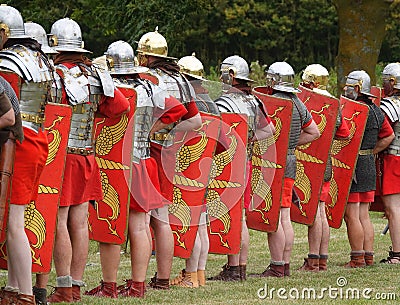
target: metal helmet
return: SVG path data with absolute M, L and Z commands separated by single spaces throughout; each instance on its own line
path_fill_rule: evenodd
M 0 29 L 4 29 L 7 37 L 10 38 L 30 38 L 25 34 L 24 23 L 23 18 L 18 10 L 13 7 L 4 4 L 0 4 Z
M 133 49 L 130 44 L 124 41 L 120 40 L 114 42 L 110 44 L 106 52 L 105 52 L 107 64 L 109 70 L 111 74 L 129 74 L 142 73 L 147 71 L 148 69 L 144 67 L 139 67 L 135 66 L 134 59 L 134 53 Z
M 138 42 L 138 46 L 137 51 L 139 54 L 148 55 L 164 58 L 173 59 L 177 59 L 172 57 L 168 57 L 168 47 L 166 39 L 158 32 L 158 28 L 157 26 L 154 32 L 149 32 L 143 35 Z
M 319 64 L 311 64 L 306 67 L 303 72 L 302 77 L 303 82 L 307 84 L 313 83 L 318 89 L 322 89 L 326 90 L 329 79 L 329 73 L 327 69 L 321 65 Z
M 345 86 L 351 91 L 355 86 L 359 86 L 360 90 L 361 93 L 368 96 L 373 97 L 377 97 L 370 93 L 371 89 L 370 76 L 363 70 L 358 70 L 350 72 L 346 78 L 346 82 Z
M 84 43 L 82 39 L 81 29 L 77 22 L 69 18 L 64 18 L 58 20 L 52 25 L 50 33 L 49 43 L 50 47 L 52 47 L 57 51 L 61 52 L 64 51 L 71 52 L 88 53 L 92 53 L 84 48 Z
M 396 62 L 397 63 L 390 63 L 387 65 L 385 67 L 382 72 L 382 79 L 384 82 L 387 81 L 392 80 L 394 81 L 393 88 L 400 89 L 400 63 Z
M 41 48 L 45 54 L 57 54 L 58 52 L 54 50 L 55 49 L 49 47 L 47 39 L 47 35 L 46 32 L 42 26 L 36 23 L 32 22 L 28 22 L 24 24 L 25 28 L 25 32 L 27 36 L 29 36 L 34 39 L 41 44 Z
M 192 53 L 192 55 L 183 57 L 177 62 L 180 68 L 180 72 L 189 76 L 200 80 L 204 80 L 203 76 L 204 74 L 204 69 L 203 65 L 199 59 L 195 57 L 195 53 Z
M 222 75 L 228 73 L 228 75 L 231 70 L 234 74 L 234 78 L 252 82 L 255 80 L 250 79 L 249 76 L 249 67 L 245 59 L 237 55 L 227 57 L 221 64 L 221 67 L 220 67 Z
M 293 68 L 286 62 L 275 62 L 269 66 L 266 73 L 266 77 L 267 85 L 270 86 L 274 89 L 279 91 L 297 93 L 301 91 L 294 87 L 295 75 Z

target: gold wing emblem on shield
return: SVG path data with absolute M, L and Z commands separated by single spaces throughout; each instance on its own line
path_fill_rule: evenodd
M 115 125 L 107 126 L 102 126 L 101 130 L 96 139 L 95 152 L 97 156 L 103 156 L 108 154 L 111 150 L 114 144 L 120 141 L 123 137 L 126 131 L 128 124 L 128 116 L 125 114 L 123 114 L 120 119 Z M 99 122 L 98 121 L 97 125 L 101 124 L 105 121 L 103 120 Z
M 60 145 L 62 139 L 59 130 L 53 128 L 56 124 L 62 121 L 64 117 L 62 116 L 57 116 L 57 118 L 53 120 L 52 124 L 48 127 L 44 129 L 49 130 L 49 132 L 48 133 L 53 135 L 53 139 L 48 143 L 48 154 L 46 162 L 46 166 L 52 162 L 53 162 L 56 157 L 57 153 L 59 149 Z
M 266 211 L 267 212 L 269 211 L 272 205 L 272 194 L 270 186 L 265 182 L 262 172 L 258 169 L 257 168 L 253 168 L 252 172 L 251 181 L 251 185 L 253 193 L 257 194 L 260 197 L 265 201 L 265 206 L 262 210 Z M 251 200 L 252 200 L 253 203 L 253 197 Z
M 216 180 L 215 178 L 221 175 L 225 167 L 230 163 L 231 163 L 235 155 L 238 143 L 235 136 L 231 135 L 229 137 L 231 141 L 230 145 L 229 145 L 228 149 L 214 156 L 212 162 L 209 179 L 210 180 L 209 184 L 209 188 L 216 188 L 237 187 L 241 186 L 238 183 L 229 181 L 221 180 Z
M 191 222 L 191 213 L 190 208 L 184 200 L 183 200 L 181 191 L 178 187 L 174 187 L 173 192 L 173 199 L 172 204 L 168 205 L 168 209 L 169 213 L 173 215 L 180 220 L 182 224 L 182 228 L 177 231 L 183 234 L 187 232 Z
M 206 148 L 208 141 L 208 139 L 205 132 L 201 131 L 197 131 L 201 136 L 200 140 L 196 143 L 192 145 L 182 145 L 179 149 L 176 154 L 176 162 L 175 171 L 180 173 L 186 170 L 190 165 L 192 163 L 200 159 Z
M 229 214 L 229 210 L 227 206 L 223 203 L 218 192 L 214 191 L 215 190 L 208 189 L 207 192 L 206 200 L 207 208 L 207 212 L 210 216 L 215 218 L 221 221 L 224 227 L 221 233 L 226 234 L 229 232 L 231 224 L 231 218 Z
M 101 177 L 101 181 L 103 193 L 103 202 L 110 207 L 110 208 L 112 212 L 111 216 L 107 218 L 112 221 L 117 219 L 120 213 L 119 196 L 117 192 L 113 186 L 109 183 L 109 179 L 106 173 L 102 171 L 100 171 Z
M 36 243 L 31 246 L 39 250 L 43 245 L 46 238 L 46 222 L 43 216 L 36 208 L 35 202 L 33 201 L 27 205 L 24 215 L 24 222 L 25 228 L 32 232 L 36 238 Z
M 199 141 L 194 144 L 190 145 L 182 145 L 178 150 L 176 154 L 175 174 L 173 179 L 173 183 L 178 185 L 198 187 L 204 187 L 203 183 L 197 181 L 181 175 L 177 175 L 176 173 L 181 173 L 187 169 L 193 163 L 200 159 L 205 150 L 208 143 L 208 139 L 206 133 L 200 130 L 198 132 L 201 136 Z
M 272 137 L 267 137 L 267 138 L 255 141 L 253 147 L 253 155 L 261 156 L 262 155 L 266 152 L 267 152 L 268 148 L 275 143 L 278 139 L 280 135 L 282 127 L 282 121 L 276 114 L 284 109 L 284 107 L 278 107 L 275 111 L 275 112 L 269 117 L 274 119 L 275 121 L 275 132 Z

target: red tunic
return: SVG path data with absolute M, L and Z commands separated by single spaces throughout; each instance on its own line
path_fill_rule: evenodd
M 19 141 L 16 142 L 16 148 L 14 168 L 14 173 L 12 177 L 12 187 L 10 203 L 20 205 L 24 205 L 28 204 L 32 201 L 36 200 L 38 193 L 39 179 L 46 162 L 48 153 L 48 140 L 46 135 L 41 129 L 38 133 L 28 128 L 24 127 L 23 129 L 25 138 L 21 145 Z
M 284 183 L 282 195 L 282 200 L 281 207 L 284 208 L 290 208 L 292 203 L 292 198 L 293 188 L 295 181 L 295 180 L 291 178 L 285 177 L 284 179 Z
M 131 192 L 130 209 L 139 212 L 147 212 L 153 209 L 161 207 L 165 205 L 165 200 L 161 194 L 160 179 L 159 172 L 163 172 L 161 166 L 157 165 L 162 163 L 157 161 L 157 160 L 154 156 L 144 160 L 140 160 L 140 164 L 134 163 L 132 165 L 133 177 L 135 177 L 132 181 Z M 188 112 L 186 108 L 175 98 L 170 97 L 165 100 L 165 109 L 155 108 L 154 111 L 154 116 L 160 119 L 164 124 L 170 124 L 177 121 Z M 162 159 L 160 155 L 158 160 Z M 152 143 L 152 148 L 154 143 Z
M 396 194 L 400 193 L 400 156 L 397 156 L 389 154 L 383 154 L 382 161 L 382 169 L 381 184 L 380 195 L 385 195 Z
M 92 200 L 100 201 L 103 198 L 99 167 L 93 155 L 86 156 L 74 154 L 67 154 L 65 170 L 60 201 L 60 206 L 67 206 L 80 204 Z M 102 96 L 98 107 L 97 113 L 107 117 L 117 117 L 123 114 L 129 109 L 129 102 L 121 92 L 117 89 L 114 89 L 114 98 L 110 97 Z M 62 98 L 62 104 L 69 104 L 67 95 L 63 87 Z M 68 68 L 72 68 L 75 64 L 67 63 L 62 64 Z
M 375 190 L 373 190 L 368 192 L 350 193 L 349 196 L 348 202 L 352 203 L 363 202 L 374 202 Z M 391 126 L 387 117 L 385 116 L 383 123 L 378 135 L 378 138 L 383 138 L 389 136 L 393 133 L 393 130 Z M 388 185 L 388 179 L 386 179 L 386 186 Z M 382 184 L 382 189 L 386 188 Z

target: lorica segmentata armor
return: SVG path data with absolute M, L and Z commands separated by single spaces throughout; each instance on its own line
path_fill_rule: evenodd
M 21 84 L 17 93 L 19 98 L 22 123 L 24 127 L 37 131 L 43 127 L 44 117 L 44 109 L 47 102 L 49 91 L 52 81 L 52 75 L 49 68 L 49 61 L 38 52 L 27 48 L 21 45 L 16 45 L 0 51 L 0 68 L 6 73 L 10 71 L 22 78 Z
M 252 140 L 255 134 L 258 122 L 259 101 L 252 95 L 249 95 L 239 91 L 225 94 L 218 98 L 215 102 L 220 112 L 226 112 L 239 113 L 244 114 L 248 116 L 248 135 L 247 156 L 249 160 L 251 158 L 252 150 Z
M 54 84 L 56 88 L 52 91 L 57 95 L 53 97 L 57 103 L 60 101 L 62 96 L 61 89 L 63 84 L 66 93 L 68 97 L 69 103 L 73 108 L 71 123 L 71 128 L 68 143 L 68 152 L 85 155 L 93 153 L 93 128 L 94 116 L 102 95 L 113 96 L 114 92 L 114 84 L 110 75 L 96 67 L 90 68 L 82 64 L 85 74 L 79 66 L 75 66 L 70 69 L 61 64 L 56 67 L 63 73 L 58 75 Z
M 400 96 L 394 96 L 388 97 L 381 100 L 380 107 L 394 125 L 392 126 L 394 131 L 395 137 L 385 151 L 385 153 L 400 156 Z

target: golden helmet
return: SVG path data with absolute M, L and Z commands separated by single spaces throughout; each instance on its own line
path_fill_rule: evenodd
M 192 55 L 183 57 L 177 62 L 180 68 L 180 72 L 187 75 L 197 79 L 203 80 L 204 73 L 204 69 L 203 65 L 199 59 L 195 57 L 195 53 L 192 53 Z
M 308 84 L 311 83 L 315 83 L 313 84 L 317 86 L 317 88 L 326 90 L 328 84 L 329 78 L 329 73 L 327 69 L 323 66 L 319 64 L 312 64 L 307 66 L 303 72 L 302 77 L 303 82 Z
M 166 39 L 158 32 L 158 28 L 157 26 L 154 32 L 149 32 L 143 35 L 138 42 L 138 46 L 137 51 L 139 54 L 148 55 L 164 58 L 173 59 L 177 59 L 172 57 L 168 57 L 168 47 Z

